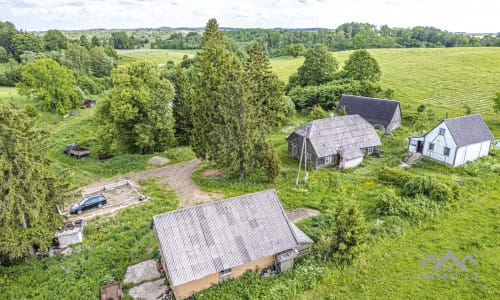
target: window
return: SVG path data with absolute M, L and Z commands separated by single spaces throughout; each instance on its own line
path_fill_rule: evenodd
M 227 269 L 220 271 L 220 282 L 222 282 L 228 280 L 232 278 L 232 269 L 230 268 L 228 269 Z
M 306 158 L 309 163 L 310 161 L 311 163 L 312 157 L 311 153 L 306 153 Z
M 445 135 L 446 129 L 444 128 L 439 128 L 439 135 L 444 136 Z
M 293 144 L 291 144 L 291 151 L 292 155 L 296 155 L 297 153 L 297 147 Z
M 450 148 L 446 147 L 444 147 L 444 153 L 443 151 L 444 156 L 449 156 L 450 152 Z
M 326 156 L 325 159 L 325 163 L 331 163 L 331 156 L 329 155 L 330 156 Z
M 429 151 L 433 151 L 434 149 L 434 143 L 430 143 L 429 146 Z

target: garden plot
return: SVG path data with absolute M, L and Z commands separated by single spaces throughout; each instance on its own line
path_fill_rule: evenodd
M 82 188 L 81 191 L 82 197 L 86 197 L 98 194 L 102 194 L 107 198 L 107 203 L 101 208 L 97 208 L 88 210 L 79 215 L 70 215 L 70 219 L 74 219 L 79 218 L 84 219 L 88 219 L 98 215 L 110 214 L 127 207 L 133 206 L 139 204 L 148 199 L 148 198 L 141 193 L 138 185 L 129 179 L 113 182 L 112 182 L 98 186 L 92 185 Z M 81 199 L 77 199 L 65 209 L 65 213 L 69 215 L 69 207 Z

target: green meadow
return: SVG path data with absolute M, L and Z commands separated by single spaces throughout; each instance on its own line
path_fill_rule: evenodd
M 189 55 L 187 56 L 192 57 L 196 54 L 197 50 L 178 50 L 170 49 L 166 50 L 162 49 L 138 49 L 134 50 L 118 50 L 119 55 L 122 57 L 122 61 L 119 63 L 126 63 L 131 62 L 137 60 L 143 60 L 150 61 L 156 64 L 161 65 L 165 64 L 170 60 L 177 64 L 177 63 L 181 62 L 184 55 Z
M 199 294 L 200 299 L 494 299 L 500 298 L 500 246 L 498 239 L 500 232 L 499 210 L 500 192 L 500 150 L 493 150 L 490 156 L 462 167 L 452 168 L 425 160 L 404 172 L 445 182 L 460 182 L 461 197 L 427 219 L 416 222 L 406 221 L 396 226 L 397 234 L 387 234 L 376 209 L 378 195 L 395 187 L 378 181 L 377 172 L 382 166 L 394 166 L 405 156 L 407 137 L 415 133 L 411 123 L 404 122 L 402 128 L 395 130 L 393 138 L 382 137 L 382 157 L 367 157 L 360 167 L 347 170 L 326 169 L 309 171 L 309 180 L 295 186 L 298 162 L 287 157 L 286 136 L 309 119 L 298 113 L 284 128 L 278 129 L 269 136 L 282 161 L 281 172 L 275 183 L 268 183 L 262 174 L 251 174 L 244 182 L 229 174 L 218 178 L 205 178 L 202 173 L 216 166 L 204 162 L 192 177 L 203 190 L 223 193 L 226 198 L 269 188 L 275 188 L 286 209 L 308 207 L 320 210 L 322 215 L 302 221 L 297 225 L 317 241 L 315 254 L 297 263 L 290 273 L 263 279 L 250 272 L 238 280 L 231 280 Z M 85 229 L 85 239 L 72 256 L 66 258 L 54 257 L 41 260 L 31 259 L 11 267 L 0 267 L 0 297 L 7 299 L 88 299 L 98 297 L 100 286 L 110 281 L 123 279 L 127 265 L 154 257 L 156 246 L 154 235 L 149 226 L 153 215 L 176 208 L 177 198 L 154 181 L 142 181 L 142 185 L 153 200 L 137 207 L 123 210 L 110 219 L 99 218 Z M 482 113 L 493 134 L 500 138 L 500 115 L 492 112 L 490 98 L 500 85 L 500 48 L 455 48 L 451 49 L 385 49 L 369 50 L 380 64 L 382 71 L 381 86 L 394 89 L 394 98 L 402 102 L 402 111 L 414 111 L 422 103 L 434 110 L 439 120 L 448 112 L 450 117 L 464 114 L 464 103 L 470 105 L 473 113 Z M 95 155 L 99 148 L 96 132 L 95 109 L 77 110 L 66 118 L 40 112 L 38 125 L 49 132 L 50 157 L 58 168 L 68 170 L 75 186 L 101 178 L 149 168 L 146 161 L 153 155 L 121 155 L 105 161 L 98 161 Z M 352 199 L 358 203 L 366 218 L 370 231 L 370 238 L 366 253 L 354 264 L 343 268 L 323 259 L 321 241 L 328 237 L 328 215 L 343 199 Z M 429 266 L 420 266 L 421 261 L 431 253 L 438 259 L 451 250 L 460 260 L 469 253 L 480 265 L 471 267 L 471 278 L 477 271 L 477 277 L 470 281 L 461 270 L 457 280 L 430 280 L 421 277 L 429 271 Z M 146 51 L 119 51 L 125 60 L 145 59 L 161 65 L 171 59 L 178 63 L 184 54 L 194 55 L 195 51 L 162 50 Z M 280 58 L 271 60 L 272 68 L 284 82 L 301 64 L 304 58 Z M 63 154 L 64 145 L 76 141 L 92 150 L 92 156 L 78 160 Z M 0 88 L 0 101 L 16 103 L 21 106 L 32 102 L 25 97 L 18 96 L 14 88 Z M 173 163 L 195 157 L 186 147 L 170 149 L 157 155 L 169 157 Z M 335 52 L 341 66 L 351 52 Z

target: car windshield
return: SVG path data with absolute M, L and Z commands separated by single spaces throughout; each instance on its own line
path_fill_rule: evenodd
M 89 198 L 84 198 L 84 199 L 77 204 L 81 205 L 84 205 Z

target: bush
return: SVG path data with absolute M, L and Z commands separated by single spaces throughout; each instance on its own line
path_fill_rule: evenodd
M 418 195 L 422 195 L 427 197 L 434 201 L 441 202 L 446 202 L 450 201 L 454 199 L 454 194 L 450 187 L 440 182 L 435 181 L 428 177 L 420 177 L 420 176 L 412 179 L 405 184 L 402 189 L 402 195 L 408 197 L 414 197 Z
M 411 180 L 414 176 L 412 175 L 405 169 L 397 167 L 391 167 L 383 166 L 377 173 L 378 180 L 383 182 L 387 182 L 391 183 L 400 188 L 404 186 L 407 182 Z
M 376 219 L 371 225 L 370 229 L 370 233 L 374 236 L 385 236 L 398 237 L 404 235 L 404 229 L 405 221 L 397 216 L 388 216 L 381 219 Z
M 26 106 L 25 104 L 24 110 L 27 115 L 32 118 L 37 117 L 39 113 L 38 109 L 37 109 L 33 106 L 29 104 L 27 104 Z
M 422 221 L 437 214 L 442 207 L 439 203 L 421 195 L 417 195 L 413 198 L 398 197 L 393 191 L 389 191 L 380 195 L 376 205 L 377 214 L 381 216 L 395 216 L 403 218 L 413 222 L 417 222 Z

